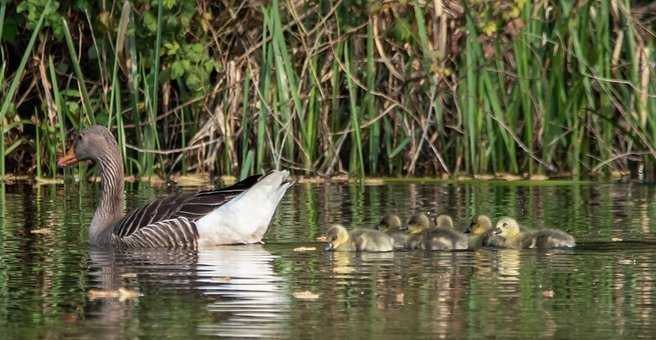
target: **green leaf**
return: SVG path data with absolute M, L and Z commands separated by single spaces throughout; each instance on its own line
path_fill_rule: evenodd
M 156 32 L 157 28 L 157 21 L 155 17 L 152 13 L 152 12 L 149 11 L 144 13 L 143 20 L 144 26 L 151 32 Z
M 394 36 L 397 41 L 402 42 L 410 42 L 412 39 L 412 33 L 411 28 L 408 22 L 403 18 L 398 18 L 396 21 L 392 31 Z
M 176 4 L 176 0 L 164 0 L 163 5 L 168 9 L 172 9 L 175 4 Z
M 28 10 L 28 6 L 30 6 L 29 2 L 25 1 L 22 1 L 16 8 L 16 13 L 21 13 L 27 10 Z
M 396 157 L 400 152 L 404 150 L 411 140 L 410 136 L 404 138 L 399 144 L 392 152 L 388 154 L 388 158 L 392 159 Z
M 79 105 L 77 102 L 73 102 L 70 101 L 66 102 L 67 108 L 68 111 L 73 114 L 77 114 L 79 111 Z
M 201 78 L 197 75 L 193 73 L 190 73 L 186 78 L 185 82 L 188 88 L 193 91 L 196 91 L 202 88 L 202 83 Z
M 180 61 L 175 61 L 171 66 L 171 79 L 177 79 L 184 75 L 185 71 L 183 63 Z
M 205 60 L 204 66 L 205 72 L 210 72 L 214 70 L 219 70 L 218 65 L 214 60 L 207 60 L 206 62 Z
M 76 0 L 75 3 L 75 8 L 82 11 L 91 9 L 90 8 L 89 1 L 87 0 Z
M 177 54 L 180 49 L 180 46 L 178 42 L 174 42 L 168 43 L 169 42 L 163 44 L 163 46 L 166 52 L 166 55 L 172 56 Z

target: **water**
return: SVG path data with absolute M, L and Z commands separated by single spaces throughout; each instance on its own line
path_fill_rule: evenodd
M 115 254 L 88 250 L 85 233 L 98 193 L 97 186 L 5 186 L 0 195 L 0 338 L 68 338 L 87 339 L 188 336 L 330 338 L 340 337 L 395 338 L 408 335 L 417 338 L 654 338 L 656 251 L 654 187 L 634 184 L 569 184 L 561 185 L 473 184 L 416 184 L 374 186 L 338 185 L 296 185 L 283 200 L 263 245 L 224 247 L 201 251 L 144 251 Z M 520 222 L 532 227 L 557 227 L 572 233 L 580 243 L 576 249 L 552 251 L 483 250 L 474 252 L 401 252 L 381 254 L 324 253 L 315 239 L 329 222 L 366 226 L 376 223 L 385 212 L 398 212 L 405 218 L 415 211 L 449 212 L 462 227 L 475 212 L 519 217 Z M 127 189 L 127 205 L 133 207 L 164 193 L 162 189 L 133 185 Z M 125 288 L 123 296 L 109 298 L 97 295 Z M 317 251 L 293 251 L 300 246 L 315 247 Z

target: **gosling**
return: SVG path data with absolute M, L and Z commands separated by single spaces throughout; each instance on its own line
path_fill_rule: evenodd
M 485 215 L 476 215 L 472 220 L 470 224 L 466 229 L 464 233 L 469 235 L 468 245 L 469 243 L 469 249 L 475 250 L 484 247 L 492 247 L 505 248 L 505 239 L 494 234 L 494 228 L 491 219 Z
M 428 229 L 432 227 L 431 221 L 427 215 L 422 213 L 412 215 L 407 224 L 407 229 L 410 234 L 419 234 Z
M 498 221 L 494 230 L 494 234 L 504 238 L 506 248 L 520 249 L 535 248 L 540 249 L 563 248 L 570 248 L 575 246 L 575 240 L 573 236 L 563 231 L 554 229 L 544 229 L 533 231 L 521 231 L 518 223 L 515 219 L 508 217 L 503 217 Z
M 381 231 L 370 229 L 355 229 L 349 232 L 345 227 L 339 224 L 335 224 L 330 227 L 326 233 L 326 237 L 328 242 L 324 250 L 333 251 L 344 251 L 367 252 L 388 252 L 394 250 L 394 242 L 393 238 Z
M 434 222 L 435 226 L 438 228 L 455 229 L 453 220 L 450 215 L 444 214 L 442 214 L 435 217 Z
M 409 236 L 406 232 L 406 228 L 403 227 L 402 222 L 399 216 L 394 214 L 388 214 L 382 219 L 380 223 L 375 229 L 385 232 L 388 235 L 394 240 L 394 248 L 397 250 L 402 250 L 407 248 L 407 244 Z
M 419 249 L 435 251 L 444 250 L 463 250 L 468 248 L 467 236 L 455 230 L 452 218 L 447 215 L 439 215 L 435 220 L 436 226 L 431 228 L 430 221 L 426 223 L 428 219 L 425 215 L 421 214 L 411 220 L 411 222 L 420 222 L 413 225 L 409 222 L 409 230 L 412 235 L 408 243 L 409 249 Z

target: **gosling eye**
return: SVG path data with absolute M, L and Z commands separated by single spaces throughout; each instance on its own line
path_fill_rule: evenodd
M 503 224 L 503 227 L 507 227 L 508 225 L 505 221 Z

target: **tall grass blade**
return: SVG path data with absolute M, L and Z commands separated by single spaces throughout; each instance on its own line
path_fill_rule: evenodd
M 346 78 L 349 92 L 351 116 L 351 127 L 353 130 L 353 134 L 352 143 L 355 148 L 356 158 L 356 162 L 354 166 L 356 173 L 360 178 L 364 177 L 365 172 L 364 169 L 364 162 L 361 133 L 360 128 L 359 108 L 357 104 L 357 93 L 352 79 L 353 75 L 351 69 L 348 44 L 345 44 L 344 51 L 344 61 Z
M 7 154 L 5 148 L 5 116 L 8 111 L 19 84 L 22 79 L 24 70 L 33 48 L 37 37 L 42 27 L 45 16 L 49 13 L 51 0 L 46 3 L 45 9 L 41 14 L 37 23 L 33 31 L 27 46 L 12 80 L 9 89 L 5 95 L 0 111 L 0 155 L 2 156 L 0 160 L 0 176 L 5 177 L 5 157 Z M 4 62 L 2 75 L 4 75 Z M 3 1 L 3 6 L 6 4 Z
M 86 118 L 88 124 L 95 124 L 95 116 L 91 107 L 91 103 L 87 88 L 85 79 L 81 70 L 80 61 L 75 48 L 69 28 L 68 23 L 63 17 L 62 21 L 64 29 L 65 39 L 76 76 L 77 78 L 79 89 L 81 93 L 82 102 Z M 78 124 L 78 126 L 82 126 L 82 124 Z
M 61 104 L 63 103 L 62 98 L 61 92 L 60 92 L 54 65 L 52 56 L 50 56 L 48 62 L 49 71 L 50 77 L 50 81 L 52 85 L 55 103 L 57 110 L 58 128 L 60 145 L 60 149 L 65 152 L 66 146 L 65 115 L 66 108 Z

